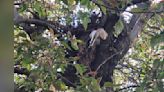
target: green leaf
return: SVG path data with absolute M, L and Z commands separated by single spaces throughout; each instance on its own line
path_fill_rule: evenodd
M 84 23 L 82 23 L 85 29 L 86 30 L 88 26 L 89 20 L 90 19 L 86 17 L 81 21 Z
M 114 84 L 110 82 L 105 82 L 104 86 L 107 87 L 116 87 L 122 85 L 120 84 Z
M 80 81 L 81 82 L 83 86 L 90 85 L 92 80 L 92 77 L 82 77 Z
M 72 18 L 69 16 L 66 17 L 66 22 L 68 25 L 72 22 Z
M 83 5 L 87 6 L 87 5 L 89 2 L 89 0 L 82 0 L 80 1 L 81 5 Z
M 27 68 L 29 71 L 31 69 L 31 65 L 29 65 L 35 62 L 29 57 L 24 57 L 24 60 L 23 58 L 22 63 L 23 67 Z
M 160 22 L 161 20 L 161 22 L 164 21 L 164 20 L 159 14 L 155 14 L 154 18 L 158 21 Z
M 100 92 L 101 89 L 98 83 L 98 80 L 94 79 L 96 78 L 90 78 L 92 79 L 91 82 L 91 87 L 93 92 Z
M 153 47 L 157 45 L 159 45 L 159 44 L 164 42 L 164 32 L 159 33 L 161 34 L 155 36 L 151 38 L 151 42 L 149 43 L 151 43 L 151 47 Z
M 160 79 L 164 78 L 164 72 L 161 72 L 158 77 Z
M 88 26 L 89 21 L 90 23 L 89 13 L 86 12 L 82 13 L 84 12 L 79 12 L 80 19 L 82 20 L 82 24 L 85 29 L 86 30 Z
M 77 40 L 79 39 L 75 40 L 78 42 L 76 43 L 80 43 L 82 44 L 85 43 L 81 40 Z
M 35 2 L 34 7 L 34 9 L 38 12 L 39 12 L 41 7 L 39 6 L 41 6 L 39 2 Z
M 27 11 L 28 5 L 23 3 L 20 7 L 19 12 L 24 12 L 26 9 Z
M 110 82 L 105 82 L 104 86 L 107 87 L 112 87 L 114 85 Z
M 31 59 L 28 57 L 23 59 L 23 64 L 25 64 L 26 65 L 31 63 Z
M 71 42 L 71 47 L 75 50 L 79 50 L 79 49 L 76 39 L 73 39 Z
M 164 46 L 162 46 L 158 49 L 160 50 L 164 50 Z
M 75 63 L 75 67 L 77 71 L 80 75 L 84 75 L 82 74 L 86 71 L 86 67 L 84 65 L 76 64 Z
M 119 19 L 117 23 L 116 23 L 114 27 L 115 31 L 114 33 L 117 38 L 118 36 L 122 31 L 124 29 L 124 25 L 121 19 Z
M 20 31 L 19 34 L 19 36 L 26 38 L 27 38 L 27 34 L 23 31 Z
M 101 8 L 103 13 L 106 14 L 106 7 L 102 6 L 99 7 Z M 103 4 L 102 0 L 98 0 L 97 3 L 104 5 Z
M 45 10 L 41 3 L 36 1 L 34 4 L 34 8 L 37 13 L 38 13 L 40 17 L 45 17 L 46 15 Z
M 79 60 L 79 57 L 70 57 L 68 61 L 75 61 Z
M 67 0 L 68 4 L 69 6 L 73 5 L 75 1 L 73 0 Z M 66 0 L 65 0 L 65 1 L 66 1 Z
M 102 6 L 101 7 L 102 11 L 106 16 L 106 8 Z
M 58 80 L 57 80 L 55 84 L 55 87 L 58 88 L 63 91 L 67 89 L 67 87 L 62 81 Z
M 61 40 L 61 44 L 63 44 L 65 48 L 69 49 L 70 50 L 72 49 L 70 47 L 66 42 L 62 41 Z

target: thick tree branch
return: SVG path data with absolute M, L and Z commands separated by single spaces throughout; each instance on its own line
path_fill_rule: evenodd
M 48 21 L 36 19 L 23 19 L 16 22 L 19 24 L 24 23 L 31 24 L 35 24 L 41 26 L 47 27 L 51 28 L 58 33 L 56 30 L 57 30 L 57 27 L 54 25 L 48 22 Z
M 14 24 L 17 25 L 21 26 L 26 29 L 35 29 L 33 27 L 25 25 L 28 24 L 34 24 L 38 26 L 41 26 L 46 28 L 50 28 L 54 30 L 54 32 L 58 33 L 59 35 L 60 33 L 59 30 L 58 32 L 59 28 L 65 30 L 63 31 L 70 30 L 70 28 L 66 26 L 60 24 L 56 22 L 53 22 L 41 19 L 31 19 L 25 18 L 19 15 L 19 13 L 18 13 L 16 8 L 14 6 Z M 29 30 L 24 30 L 27 31 Z

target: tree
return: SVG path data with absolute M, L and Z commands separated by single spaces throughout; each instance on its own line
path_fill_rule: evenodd
M 59 91 L 64 91 L 95 92 L 99 92 L 130 91 L 134 91 L 135 90 L 139 92 L 146 91 L 162 91 L 163 84 L 162 79 L 164 75 L 163 70 L 163 42 L 163 8 L 163 1 L 161 0 L 158 2 L 146 0 L 127 0 L 123 1 L 117 0 L 41 0 L 31 0 L 27 1 L 21 0 L 15 0 L 14 5 L 14 51 L 15 63 L 14 68 L 15 78 L 15 92 L 31 92 L 35 91 L 40 92 L 50 91 L 54 92 Z M 100 33 L 100 28 L 105 31 L 106 36 L 102 35 L 98 35 L 101 37 L 94 37 L 100 42 L 96 42 L 90 47 L 91 40 L 96 34 Z

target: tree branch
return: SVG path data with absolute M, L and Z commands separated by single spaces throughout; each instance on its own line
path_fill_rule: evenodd
M 59 28 L 65 31 L 67 30 L 71 30 L 69 27 L 62 25 L 56 22 L 49 21 L 41 19 L 31 19 L 25 18 L 19 15 L 19 13 L 18 13 L 16 8 L 14 6 L 14 24 L 17 25 L 24 27 L 22 28 L 30 29 L 28 28 L 27 27 L 25 24 L 34 24 L 39 26 L 46 27 L 53 29 L 56 33 L 60 34 L 59 30 L 58 32 Z M 30 27 L 32 26 L 27 26 Z
M 95 72 L 99 72 L 97 71 L 107 62 L 112 58 L 117 55 L 121 53 L 122 53 L 123 50 L 120 51 L 112 55 L 103 61 L 97 68 Z
M 111 7 L 104 4 L 101 4 L 97 2 L 94 0 L 92 0 L 92 2 L 99 6 L 102 6 L 110 10 L 117 12 L 120 12 L 118 13 L 123 12 L 136 13 L 163 13 L 164 11 L 164 10 L 158 11 L 130 11 L 123 9 L 115 8 L 111 8 Z
M 140 87 L 139 85 L 132 85 L 127 87 L 125 87 L 117 90 L 114 92 L 117 92 L 127 89 L 131 88 Z
M 58 28 L 54 25 L 48 22 L 48 21 L 36 19 L 24 19 L 17 21 L 18 24 L 25 23 L 31 24 L 35 24 L 40 26 L 49 27 L 53 29 L 55 32 L 57 29 Z

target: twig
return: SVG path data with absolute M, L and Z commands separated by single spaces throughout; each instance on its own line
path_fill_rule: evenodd
M 71 84 L 71 85 L 75 87 L 77 86 L 65 77 L 60 74 L 57 75 L 59 76 L 64 80 Z
M 123 50 L 120 51 L 112 55 L 103 61 L 97 68 L 95 72 L 99 72 L 98 71 L 105 63 L 116 55 L 120 54 Z
M 133 85 L 126 87 L 116 90 L 115 92 L 118 92 L 129 88 L 140 87 L 139 85 Z

